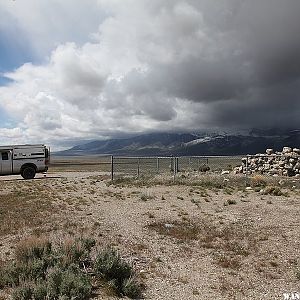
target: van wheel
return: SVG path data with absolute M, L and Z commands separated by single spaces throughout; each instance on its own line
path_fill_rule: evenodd
M 26 167 L 22 170 L 21 175 L 24 179 L 33 179 L 35 176 L 36 172 L 34 168 L 32 167 Z

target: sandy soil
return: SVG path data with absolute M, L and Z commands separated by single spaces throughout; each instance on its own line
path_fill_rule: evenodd
M 14 245 L 21 239 L 29 235 L 46 235 L 55 240 L 68 235 L 81 235 L 94 237 L 97 241 L 97 246 L 114 245 L 124 257 L 133 263 L 146 287 L 144 294 L 144 299 L 283 299 L 283 293 L 295 291 L 300 292 L 300 280 L 296 277 L 300 269 L 299 224 L 300 193 L 298 189 L 285 190 L 288 194 L 280 196 L 264 195 L 253 190 L 248 191 L 232 186 L 221 188 L 187 185 L 169 185 L 110 184 L 109 174 L 94 172 L 49 172 L 45 179 L 43 174 L 39 175 L 36 180 L 26 181 L 17 176 L 2 177 L 0 183 L 0 208 L 2 220 L 0 227 L 0 260 L 6 261 L 14 258 Z M 98 299 L 114 299 L 99 291 Z M 3 204 L 14 196 L 11 209 Z M 28 216 L 32 216 L 32 220 L 28 221 Z

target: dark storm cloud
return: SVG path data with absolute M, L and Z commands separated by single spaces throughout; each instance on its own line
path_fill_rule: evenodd
M 206 103 L 206 108 L 209 113 L 210 122 L 216 126 L 268 126 L 300 126 L 300 121 L 297 117 L 300 112 L 300 41 L 298 34 L 300 27 L 300 1 L 294 0 L 264 0 L 244 1 L 221 1 L 216 3 L 211 1 L 185 1 L 203 16 L 202 25 L 197 28 L 190 28 L 190 32 L 184 32 L 188 35 L 192 35 L 196 30 L 202 30 L 206 37 L 193 42 L 183 36 L 179 29 L 174 24 L 169 34 L 178 39 L 185 38 L 182 46 L 190 50 L 194 47 L 192 53 L 166 63 L 159 63 L 153 62 L 147 57 L 150 66 L 148 72 L 139 74 L 137 70 L 125 79 L 128 91 L 138 95 L 154 93 L 154 91 L 162 91 L 169 97 L 177 97 L 200 103 Z M 174 40 L 174 48 L 179 46 Z M 178 49 L 179 54 L 185 49 Z

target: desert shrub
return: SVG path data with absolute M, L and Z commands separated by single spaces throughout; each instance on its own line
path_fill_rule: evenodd
M 111 285 L 118 294 L 134 298 L 138 297 L 141 293 L 141 287 L 139 283 L 134 279 L 134 272 L 132 266 L 122 259 L 116 251 L 111 248 L 108 248 L 98 254 L 95 261 L 94 268 L 97 275 L 101 278 L 103 278 L 111 282 Z
M 95 239 L 91 238 L 83 238 L 85 239 L 81 239 L 81 241 L 83 245 L 84 249 L 90 253 L 92 249 L 96 244 L 96 243 Z
M 52 270 L 49 275 L 47 285 L 48 295 L 49 299 L 57 299 L 63 295 L 66 299 L 88 299 L 91 294 L 92 287 L 90 278 L 74 265 L 70 265 L 68 269 L 63 271 L 57 268 Z
M 74 268 L 69 268 L 69 269 L 63 272 L 62 274 L 61 281 L 59 289 L 59 295 L 68 297 L 68 299 L 79 299 L 77 300 L 87 299 L 91 295 L 92 287 L 91 283 L 89 278 L 79 270 L 75 271 L 77 270 Z
M 141 294 L 141 288 L 134 276 L 134 272 L 131 266 L 120 257 L 115 251 L 108 249 L 101 252 L 97 255 L 95 262 L 91 259 L 90 253 L 95 244 L 95 239 L 67 239 L 55 248 L 49 243 L 35 239 L 30 239 L 20 243 L 17 248 L 17 259 L 13 262 L 5 266 L 0 268 L 0 289 L 7 287 L 13 287 L 12 298 L 15 300 L 49 300 L 66 299 L 64 300 L 76 299 L 81 300 L 90 298 L 92 290 L 92 283 L 93 275 L 89 275 L 87 271 L 87 266 L 92 274 L 96 273 L 98 278 L 99 277 L 110 282 L 117 294 L 135 298 Z
M 122 291 L 124 295 L 130 298 L 135 299 L 141 297 L 141 286 L 140 284 L 135 277 L 131 277 L 126 279 L 125 279 L 122 284 Z
M 91 250 L 95 245 L 95 241 L 96 240 L 87 238 L 88 239 L 84 239 L 80 238 L 82 239 L 68 239 L 62 242 L 59 247 L 56 254 L 58 260 L 62 267 L 65 267 L 71 264 L 75 264 L 79 265 L 83 263 L 89 264 L 90 259 L 89 258 Z
M 119 255 L 115 250 L 111 248 L 107 248 L 107 249 L 99 253 L 98 254 L 95 261 L 95 270 L 100 276 L 109 280 L 113 280 L 114 279 L 122 281 L 122 279 L 124 279 L 129 278 L 132 274 L 132 268 L 128 263 L 121 259 Z
M 16 263 L 17 262 L 13 262 L 12 264 L 5 267 L 6 268 L 1 269 L 0 274 L 1 275 L 0 280 L 0 287 L 2 288 L 6 286 L 11 286 L 9 287 L 18 286 L 25 276 L 27 268 L 22 263 L 21 265 Z
M 41 284 L 37 284 L 33 289 L 32 294 L 34 300 L 46 300 L 47 298 L 47 285 L 44 283 L 39 283 Z
M 59 289 L 62 279 L 62 270 L 58 268 L 54 268 L 50 270 L 49 271 L 47 278 L 47 294 L 50 300 L 51 299 L 56 299 L 59 294 Z
M 68 239 L 64 241 L 63 241 L 60 246 L 58 252 L 59 257 L 60 255 L 60 262 L 64 268 L 65 267 L 74 263 L 79 264 L 80 262 L 81 261 L 85 259 L 86 255 L 86 251 L 83 245 L 79 240 Z
M 23 286 L 18 288 L 14 290 L 14 291 L 12 295 L 13 300 L 31 300 L 33 292 L 32 291 L 32 287 L 28 286 L 29 285 L 25 285 Z

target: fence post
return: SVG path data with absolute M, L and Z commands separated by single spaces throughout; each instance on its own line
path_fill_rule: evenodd
M 159 157 L 157 157 L 156 166 L 156 170 L 158 175 L 159 173 L 159 166 L 160 168 L 159 163 Z
M 173 180 L 175 183 L 176 175 L 176 158 L 173 158 Z
M 140 174 L 140 158 L 138 158 L 137 161 L 137 177 L 139 180 Z
M 249 155 L 247 155 L 246 158 L 246 165 L 245 180 L 245 185 L 247 188 L 248 180 L 248 163 Z
M 114 179 L 114 158 L 112 154 L 111 159 L 111 181 L 115 180 Z

